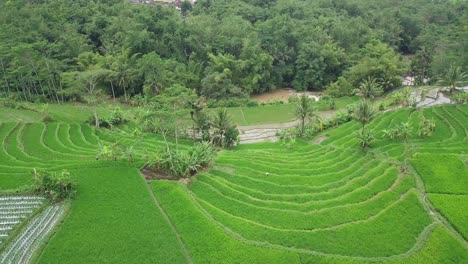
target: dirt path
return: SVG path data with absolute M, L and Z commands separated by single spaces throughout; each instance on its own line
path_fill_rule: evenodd
M 177 230 L 174 224 L 170 219 L 166 212 L 162 207 L 157 199 L 157 198 L 152 189 L 150 183 L 145 180 L 145 176 L 144 175 L 140 173 L 140 175 L 147 186 L 149 192 L 154 202 L 160 211 L 167 222 L 168 222 L 176 236 L 176 237 L 180 244 L 183 250 L 183 252 L 189 264 L 193 264 L 193 261 L 188 249 L 185 243 L 182 238 L 182 237 Z

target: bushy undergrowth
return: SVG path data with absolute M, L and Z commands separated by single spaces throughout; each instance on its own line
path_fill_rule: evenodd
M 314 137 L 318 134 L 324 131 L 338 126 L 346 123 L 353 120 L 353 107 L 343 111 L 337 111 L 331 119 L 323 120 L 319 118 L 314 121 L 309 123 L 305 125 L 303 130 L 299 125 L 293 128 L 283 129 L 277 132 L 277 136 L 283 141 L 289 141 L 294 138 L 302 138 L 308 140 L 312 139 Z
M 63 200 L 63 199 L 72 198 L 75 196 L 77 187 L 77 182 L 72 178 L 70 173 L 66 170 L 58 171 L 38 171 L 34 170 L 34 180 L 35 190 L 37 193 L 45 195 L 52 202 L 59 202 Z
M 94 114 L 88 118 L 89 119 L 85 122 L 93 126 L 94 126 L 99 123 L 99 127 L 107 128 L 111 128 L 118 125 L 128 122 L 128 118 L 126 117 L 124 112 L 118 107 L 113 109 L 109 116 L 100 117 L 96 114 Z
M 187 178 L 206 168 L 212 164 L 216 155 L 215 150 L 209 142 L 201 142 L 196 144 L 188 150 L 181 150 L 175 147 L 166 146 L 167 148 L 156 153 L 149 154 L 147 158 L 147 166 L 159 169 L 177 178 Z

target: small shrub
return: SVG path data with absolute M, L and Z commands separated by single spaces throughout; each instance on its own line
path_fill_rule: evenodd
M 214 160 L 216 153 L 211 144 L 207 142 L 202 142 L 194 145 L 191 149 L 182 151 L 176 148 L 174 149 L 168 146 L 164 151 L 151 154 L 147 159 L 147 166 L 159 169 L 177 178 L 187 178 L 195 174 L 201 170 L 211 165 Z
M 111 114 L 107 120 L 109 123 L 113 125 L 117 125 L 122 124 L 127 122 L 127 120 L 124 115 L 123 111 L 119 108 L 118 107 L 114 109 Z
M 53 171 L 38 171 L 34 170 L 34 177 L 35 191 L 46 196 L 50 201 L 54 203 L 59 202 L 67 198 L 72 198 L 76 193 L 77 184 L 71 177 L 69 172 L 65 170 L 59 172 Z
M 333 83 L 330 83 L 326 88 L 326 93 L 331 96 L 334 97 L 339 97 L 352 95 L 352 94 L 354 90 L 353 86 L 343 77 L 339 77 L 337 81 Z
M 396 127 L 397 131 L 397 137 L 398 137 L 406 141 L 411 135 L 412 131 L 412 128 L 410 123 L 408 122 L 402 122 Z
M 138 94 L 136 95 L 135 95 L 129 100 L 129 104 L 132 106 L 142 106 L 146 105 L 148 100 L 147 99 L 144 95 Z
M 384 111 L 385 110 L 385 106 L 384 103 L 380 103 L 378 108 L 380 112 L 381 111 Z
M 286 129 L 283 129 L 276 132 L 276 136 L 278 137 L 282 144 L 288 148 L 291 148 L 292 146 L 296 141 L 297 132 L 295 128 L 290 128 Z
M 332 118 L 334 125 L 338 125 L 346 123 L 352 120 L 353 118 L 353 117 L 350 113 L 346 111 L 347 112 L 341 111 L 337 111 L 339 112 L 336 112 L 333 118 Z
M 399 104 L 403 103 L 404 99 L 403 93 L 399 91 L 398 91 L 396 92 L 395 92 L 391 95 L 392 103 L 393 104 L 399 105 Z
M 468 102 L 468 93 L 466 92 L 459 92 L 461 93 L 457 93 L 454 97 L 454 101 L 458 104 L 464 104 Z
M 109 120 L 105 118 L 99 118 L 98 116 L 99 120 L 99 127 L 101 127 L 111 129 L 112 127 L 111 121 L 110 123 Z M 86 121 L 86 123 L 92 126 L 96 126 L 96 117 L 95 115 L 91 115 Z
M 293 104 L 295 104 L 299 102 L 299 97 L 297 96 L 289 96 L 288 99 L 288 103 Z
M 214 100 L 208 100 L 205 105 L 209 108 L 221 108 L 240 107 L 252 107 L 257 106 L 259 105 L 257 101 L 251 99 L 245 98 L 230 98 L 232 99 Z
M 389 128 L 391 129 L 386 129 L 382 130 L 383 134 L 383 136 L 389 139 L 393 140 L 397 138 L 398 134 L 398 133 L 397 129 L 393 128 Z
M 367 129 L 363 129 L 356 132 L 356 136 L 358 140 L 359 144 L 363 149 L 367 149 L 370 145 L 375 139 L 374 135 L 373 135 L 372 131 L 371 131 Z
M 436 124 L 434 120 L 430 120 L 426 118 L 425 117 L 422 113 L 420 113 L 419 120 L 418 130 L 417 133 L 419 137 L 423 137 L 422 138 L 431 136 L 434 130 L 435 130 Z
M 118 158 L 123 156 L 124 150 L 124 149 L 119 143 L 103 144 L 100 143 L 99 148 L 99 150 L 96 158 L 98 159 L 113 160 L 117 160 Z
M 224 136 L 224 140 L 223 147 L 226 148 L 230 148 L 238 144 L 239 140 L 239 130 L 234 126 L 232 126 L 227 129 L 225 134 Z
M 402 93 L 403 101 L 403 105 L 405 106 L 409 106 L 411 105 L 413 100 L 412 101 L 411 94 L 411 88 L 407 87 L 403 89 Z

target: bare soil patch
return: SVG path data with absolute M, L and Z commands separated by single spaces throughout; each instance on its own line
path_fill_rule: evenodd
M 142 168 L 140 172 L 144 176 L 145 180 L 172 180 L 176 181 L 179 180 L 179 179 L 159 169 L 157 169 L 149 167 L 145 166 L 147 167 Z
M 260 103 L 265 102 L 279 101 L 288 102 L 288 98 L 292 95 L 289 89 L 279 89 L 260 94 L 254 95 L 253 94 L 252 99 Z

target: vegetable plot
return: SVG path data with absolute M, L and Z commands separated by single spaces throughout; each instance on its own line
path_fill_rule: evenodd
M 35 211 L 43 205 L 44 201 L 44 197 L 32 196 L 11 196 L 7 197 L 0 197 L 0 249 L 9 237 L 13 230 L 21 223 L 25 220 Z
M 31 220 L 9 245 L 4 250 L 0 258 L 0 263 L 29 263 L 34 253 L 38 248 L 41 242 L 50 232 L 61 217 L 64 212 L 64 204 L 59 204 L 57 205 L 50 206 L 42 212 L 34 216 Z

